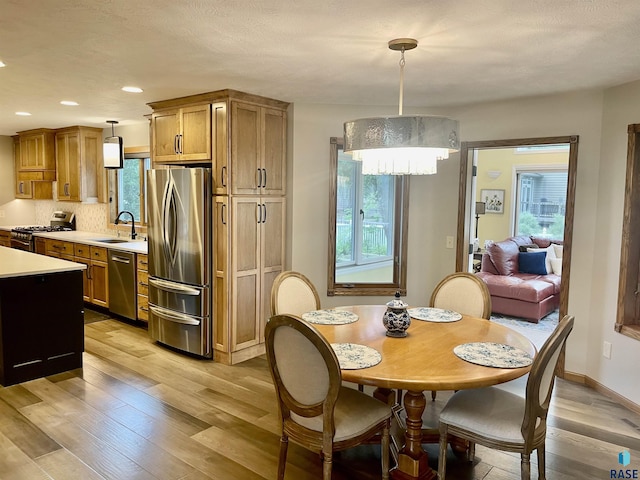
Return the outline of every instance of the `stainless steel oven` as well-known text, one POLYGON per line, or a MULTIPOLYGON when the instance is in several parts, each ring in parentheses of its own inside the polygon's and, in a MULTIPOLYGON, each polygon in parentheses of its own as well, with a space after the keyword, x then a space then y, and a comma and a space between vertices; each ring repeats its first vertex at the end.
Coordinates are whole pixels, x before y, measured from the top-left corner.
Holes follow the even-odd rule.
POLYGON ((68 231, 75 230, 76 224, 74 212, 55 211, 51 217, 49 226, 36 226, 16 227, 11 230, 11 238, 10 243, 12 248, 35 252, 35 244, 34 233, 43 232, 68 231))
POLYGON ((11 248, 23 250, 32 252, 35 251, 32 235, 29 235, 28 239, 19 238, 12 235, 10 242, 11 248))

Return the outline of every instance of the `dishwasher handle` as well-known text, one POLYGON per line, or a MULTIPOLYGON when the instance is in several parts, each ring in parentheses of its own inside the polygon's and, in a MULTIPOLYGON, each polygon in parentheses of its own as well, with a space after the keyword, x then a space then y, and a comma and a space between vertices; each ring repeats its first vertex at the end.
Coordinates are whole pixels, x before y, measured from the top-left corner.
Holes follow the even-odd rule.
POLYGON ((110 259, 114 262, 126 264, 130 264, 131 263, 131 259, 127 257, 112 255, 110 259))

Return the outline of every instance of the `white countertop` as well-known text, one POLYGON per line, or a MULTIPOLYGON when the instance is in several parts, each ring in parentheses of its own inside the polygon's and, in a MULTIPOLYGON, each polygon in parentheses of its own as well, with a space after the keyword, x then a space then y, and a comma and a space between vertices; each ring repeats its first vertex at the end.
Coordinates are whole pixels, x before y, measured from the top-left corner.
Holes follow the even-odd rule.
POLYGON ((73 271, 86 269, 86 265, 51 257, 41 255, 7 247, 0 247, 0 278, 6 278, 73 271))
POLYGON ((128 240, 124 237, 118 237, 107 234, 103 234, 83 231, 66 231, 64 232, 42 232, 34 233, 34 236, 72 242, 74 242, 103 247, 110 249, 137 253, 146 254, 148 250, 148 243, 144 240, 130 240, 119 243, 110 243, 95 241, 102 239, 113 239, 128 240))
MULTIPOLYGON (((94 241, 102 239, 114 239, 127 240, 126 236, 118 237, 113 235, 82 231, 67 231, 63 232, 34 232, 33 236, 87 244, 104 247, 111 249, 136 253, 147 254, 148 250, 148 245, 146 241, 142 239, 133 241, 129 240, 121 243, 109 243, 94 241)), ((8 231, 18 226, 0 226, 0 230, 8 231)))

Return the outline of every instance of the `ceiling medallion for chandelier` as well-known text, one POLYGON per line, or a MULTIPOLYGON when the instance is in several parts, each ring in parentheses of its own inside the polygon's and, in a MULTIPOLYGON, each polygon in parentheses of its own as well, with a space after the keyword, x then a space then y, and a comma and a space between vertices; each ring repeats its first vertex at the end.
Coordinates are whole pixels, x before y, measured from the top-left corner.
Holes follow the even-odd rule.
POLYGON ((458 121, 444 117, 420 115, 403 115, 404 52, 417 47, 417 39, 402 38, 389 41, 389 49, 401 52, 400 69, 399 116, 365 118, 344 122, 344 152, 352 152, 352 157, 363 162, 362 174, 385 175, 391 174, 398 175, 416 175, 435 174, 437 170, 437 160, 447 159, 450 153, 459 150, 458 121))

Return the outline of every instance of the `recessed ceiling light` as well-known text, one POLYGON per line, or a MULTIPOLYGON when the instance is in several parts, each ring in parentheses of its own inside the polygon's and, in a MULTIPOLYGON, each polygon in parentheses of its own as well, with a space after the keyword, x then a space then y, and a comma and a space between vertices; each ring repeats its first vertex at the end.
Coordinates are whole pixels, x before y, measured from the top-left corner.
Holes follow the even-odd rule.
POLYGON ((18 111, 20 112, 15 112, 16 115, 21 116, 31 116, 31 113, 27 112, 22 112, 18 111))
POLYGON ((4 62, 0 61, 0 68, 5 67, 6 65, 4 62))
POLYGON ((141 88, 132 86, 126 86, 121 88, 123 89, 121 90, 131 93, 142 93, 143 91, 141 88))
POLYGON ((77 102, 73 101, 64 100, 60 102, 62 105, 69 106, 77 106, 79 105, 77 102))

